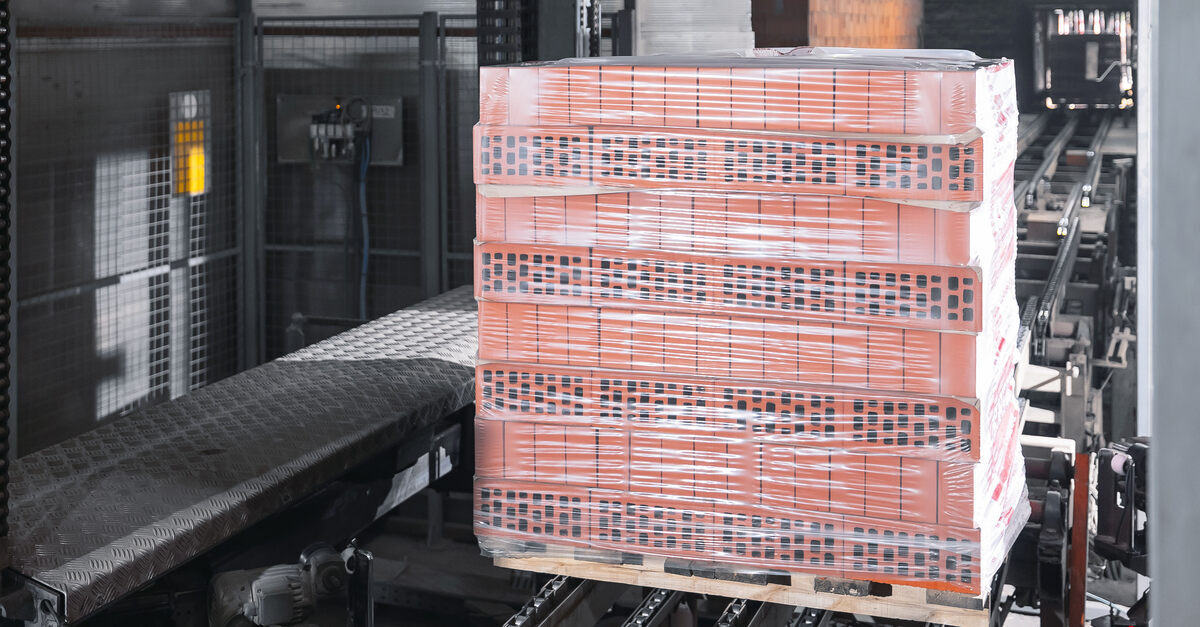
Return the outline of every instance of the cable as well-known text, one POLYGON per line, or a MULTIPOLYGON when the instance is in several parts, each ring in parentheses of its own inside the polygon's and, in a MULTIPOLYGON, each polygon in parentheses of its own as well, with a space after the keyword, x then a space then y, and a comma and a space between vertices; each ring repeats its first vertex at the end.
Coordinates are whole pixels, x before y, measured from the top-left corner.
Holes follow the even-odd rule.
MULTIPOLYGON (((352 257, 352 233, 354 216, 351 212, 351 207, 357 204, 356 198, 357 190, 352 190, 336 172, 342 172, 341 165, 334 165, 321 158, 313 142, 309 142, 309 165, 313 182, 322 181, 338 192, 339 200, 346 208, 344 223, 345 235, 342 239, 342 258, 347 261, 343 266, 343 278, 348 286, 353 280, 353 271, 349 261, 352 257), (334 168, 334 175, 320 176, 322 172, 327 172, 327 168, 334 168)), ((315 205, 323 198, 313 188, 313 209, 311 223, 313 243, 319 241, 319 230, 318 225, 320 213, 315 205)), ((332 110, 313 116, 313 124, 316 124, 319 117, 328 116, 339 122, 345 117, 341 110, 332 110)))
POLYGON ((371 157, 371 137, 369 133, 364 136, 362 150, 360 156, 359 181, 359 202, 361 226, 362 255, 359 282, 359 319, 367 321, 367 281, 369 268, 370 246, 369 219, 368 221, 366 182, 368 169, 371 157))
POLYGON ((1113 611, 1117 612, 1128 617, 1129 608, 1123 605, 1111 601, 1091 592, 1086 592, 1086 598, 1106 605, 1113 611))
POLYGON ((355 97, 348 102, 344 112, 347 120, 354 125, 357 134, 362 133, 362 147, 359 152, 359 166, 358 173, 359 195, 358 201, 361 226, 361 263, 359 281, 359 320, 367 321, 367 282, 369 269, 370 247, 370 236, 368 215, 366 182, 371 156, 371 140, 373 112, 369 101, 362 97, 355 97))

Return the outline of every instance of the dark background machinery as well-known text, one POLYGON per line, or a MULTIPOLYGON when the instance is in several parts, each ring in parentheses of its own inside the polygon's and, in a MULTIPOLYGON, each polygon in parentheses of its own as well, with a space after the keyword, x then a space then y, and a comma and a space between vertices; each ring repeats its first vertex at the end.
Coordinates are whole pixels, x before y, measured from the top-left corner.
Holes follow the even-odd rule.
POLYGON ((1077 2, 1041 3, 1033 6, 1034 53, 1032 74, 1036 93, 1045 96, 1048 105, 1132 106, 1136 62, 1135 5, 1128 0, 1113 0, 1106 2, 1077 2))

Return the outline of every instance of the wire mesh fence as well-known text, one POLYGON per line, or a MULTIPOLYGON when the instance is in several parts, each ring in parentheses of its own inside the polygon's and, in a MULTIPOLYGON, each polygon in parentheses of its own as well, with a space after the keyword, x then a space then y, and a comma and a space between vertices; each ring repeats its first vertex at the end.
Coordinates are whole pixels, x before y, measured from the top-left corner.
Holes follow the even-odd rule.
POLYGON ((79 24, 32 22, 19 24, 17 68, 22 77, 17 128, 19 207, 17 219, 17 410, 21 453, 32 452, 148 404, 166 400, 234 373, 256 354, 271 358, 417 301, 432 292, 470 282, 475 197, 471 176, 471 128, 478 119, 476 17, 465 14, 363 18, 264 18, 256 21, 256 50, 239 50, 239 23, 233 19, 165 19, 79 24), (341 107, 369 110, 369 139, 342 153, 323 153, 311 133, 341 107), (258 145, 257 175, 239 190, 239 153, 258 145), (246 89, 237 72, 243 53, 254 57, 258 91, 246 89), (246 352, 247 329, 261 314, 262 345, 246 352), (255 128, 240 129, 238 112, 250 109, 255 128))
POLYGON ((17 408, 20 453, 32 452, 143 405, 169 399, 233 373, 237 366, 237 287, 236 91, 237 33, 235 20, 189 20, 107 24, 19 23, 17 30, 18 107, 21 117, 17 125, 19 207, 16 220, 17 408))
POLYGON ((359 18, 263 19, 259 24, 263 90, 264 173, 267 187, 264 223, 266 354, 270 358, 417 301, 430 293, 469 282, 474 224, 474 189, 471 180, 471 128, 478 118, 478 81, 474 15, 425 15, 359 18), (355 102, 364 102, 375 112, 369 131, 355 130, 354 149, 331 156, 313 136, 320 120, 355 102), (374 154, 363 167, 360 152, 367 140, 373 147, 391 141, 403 157, 381 163, 374 154), (394 106, 398 120, 385 122, 378 117, 379 106, 394 106))
MULTIPOLYGON (((391 18, 353 19, 265 19, 260 22, 264 114, 266 201, 264 221, 266 348, 268 358, 326 337, 360 321, 392 311, 421 298, 421 247, 419 227, 421 164, 418 140, 419 50, 419 19, 416 15, 391 18), (313 116, 347 105, 359 98, 373 107, 396 105, 391 126, 402 157, 384 164, 373 159, 362 174, 354 156, 332 158, 313 148, 308 136, 313 116)), ((382 142, 383 122, 375 119, 371 133, 374 144, 382 142)))

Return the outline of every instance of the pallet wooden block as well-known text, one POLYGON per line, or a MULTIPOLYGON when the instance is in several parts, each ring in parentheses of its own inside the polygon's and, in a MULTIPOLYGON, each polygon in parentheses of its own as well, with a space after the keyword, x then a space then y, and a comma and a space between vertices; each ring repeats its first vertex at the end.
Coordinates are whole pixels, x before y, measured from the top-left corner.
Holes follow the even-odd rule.
POLYGON ((597 560, 560 557, 535 557, 515 558, 497 557, 493 560, 498 567, 648 587, 677 590, 699 594, 750 599, 790 606, 817 608, 849 613, 966 627, 987 627, 989 619, 988 605, 983 598, 910 586, 879 584, 870 582, 793 574, 780 581, 765 577, 760 581, 740 581, 720 578, 719 566, 704 563, 688 573, 688 569, 663 558, 644 557, 642 564, 615 564, 597 560))

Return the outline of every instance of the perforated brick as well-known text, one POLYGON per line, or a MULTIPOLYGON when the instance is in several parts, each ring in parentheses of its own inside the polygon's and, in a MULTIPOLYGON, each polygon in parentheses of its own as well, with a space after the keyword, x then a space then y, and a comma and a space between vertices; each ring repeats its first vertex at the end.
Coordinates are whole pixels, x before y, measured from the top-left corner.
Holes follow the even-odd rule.
POLYGON ((626 425, 656 430, 725 433, 779 444, 829 447, 867 451, 889 450, 901 455, 950 460, 978 460, 982 416, 978 407, 950 397, 873 394, 853 390, 740 383, 677 375, 655 376, 650 374, 497 363, 479 364, 476 377, 480 402, 478 410, 480 416, 550 418, 567 423, 626 425))
POLYGON ((481 244, 476 247, 478 273, 477 294, 480 299, 518 303, 575 304, 631 308, 654 307, 672 311, 721 312, 872 324, 892 324, 909 328, 975 332, 982 330, 980 275, 975 269, 904 264, 878 264, 844 261, 806 261, 780 262, 753 259, 676 254, 655 250, 624 251, 577 247, 481 244))
POLYGON ((967 202, 983 200, 984 186, 981 139, 967 145, 867 141, 696 129, 683 132, 668 129, 489 126, 476 128, 476 182, 482 184, 560 186, 611 186, 650 189, 687 188, 701 190, 752 191, 866 196, 880 198, 967 202))

